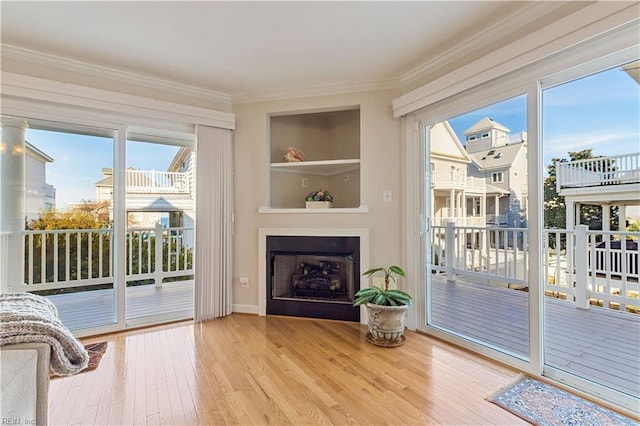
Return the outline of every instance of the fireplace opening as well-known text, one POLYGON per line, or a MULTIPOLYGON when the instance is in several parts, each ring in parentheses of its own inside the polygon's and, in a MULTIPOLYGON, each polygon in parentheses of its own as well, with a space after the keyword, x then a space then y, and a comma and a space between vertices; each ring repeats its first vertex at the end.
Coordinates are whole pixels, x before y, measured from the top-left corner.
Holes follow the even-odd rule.
POLYGON ((355 293, 359 290, 360 252, 360 244, 359 237, 326 236, 267 236, 267 314, 273 314, 354 321, 359 321, 360 310, 352 306, 355 293))

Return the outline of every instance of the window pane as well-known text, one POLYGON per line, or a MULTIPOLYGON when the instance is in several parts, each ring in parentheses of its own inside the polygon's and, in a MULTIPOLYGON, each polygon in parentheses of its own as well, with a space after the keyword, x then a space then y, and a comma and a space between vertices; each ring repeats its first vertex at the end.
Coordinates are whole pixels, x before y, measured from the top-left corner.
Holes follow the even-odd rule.
POLYGON ((430 325, 508 354, 525 359, 529 356, 527 221, 527 165, 526 96, 522 95, 427 127, 429 134, 430 154, 426 164, 431 164, 429 192, 426 197, 431 225, 431 239, 427 251, 430 255, 428 267, 430 325))
POLYGON ((640 235, 640 147, 640 94, 637 61, 624 67, 616 68, 544 90, 543 95, 543 152, 545 172, 544 193, 544 261, 545 292, 544 353, 546 365, 638 398, 640 387, 640 331, 640 308, 638 280, 638 242, 640 235))

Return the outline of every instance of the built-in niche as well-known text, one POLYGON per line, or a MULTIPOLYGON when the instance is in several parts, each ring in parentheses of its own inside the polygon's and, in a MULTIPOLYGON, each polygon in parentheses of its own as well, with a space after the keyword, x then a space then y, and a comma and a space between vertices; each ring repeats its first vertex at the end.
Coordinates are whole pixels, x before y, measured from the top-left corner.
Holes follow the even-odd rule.
POLYGON ((270 195, 269 202, 271 208, 305 208, 305 198, 311 191, 328 190, 334 197, 332 208, 360 208, 360 109, 356 106, 327 111, 275 114, 269 116, 270 195), (284 157, 291 146, 304 154, 304 161, 287 161, 284 157))

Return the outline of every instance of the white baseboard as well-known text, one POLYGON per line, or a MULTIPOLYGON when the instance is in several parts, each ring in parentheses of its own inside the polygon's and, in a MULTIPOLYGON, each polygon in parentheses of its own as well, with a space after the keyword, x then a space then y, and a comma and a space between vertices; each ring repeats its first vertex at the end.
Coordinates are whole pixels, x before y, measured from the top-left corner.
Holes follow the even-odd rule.
POLYGON ((232 311, 235 313, 258 314, 258 307, 257 305, 237 304, 233 304, 232 307, 232 311))

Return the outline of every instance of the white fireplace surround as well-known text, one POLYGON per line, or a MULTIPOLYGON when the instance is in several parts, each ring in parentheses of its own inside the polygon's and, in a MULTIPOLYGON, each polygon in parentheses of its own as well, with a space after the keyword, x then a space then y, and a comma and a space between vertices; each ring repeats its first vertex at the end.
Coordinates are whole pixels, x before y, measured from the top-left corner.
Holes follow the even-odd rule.
MULTIPOLYGON (((364 288, 369 287, 369 280, 361 275, 363 272, 369 269, 369 228, 259 228, 259 245, 258 252, 259 260, 258 283, 258 313, 261 317, 266 315, 266 306, 267 302, 266 291, 267 286, 266 277, 266 242, 268 236, 310 236, 333 237, 359 237, 360 249, 360 288, 364 288)), ((368 319, 365 307, 361 307, 360 323, 366 324, 368 319)))

